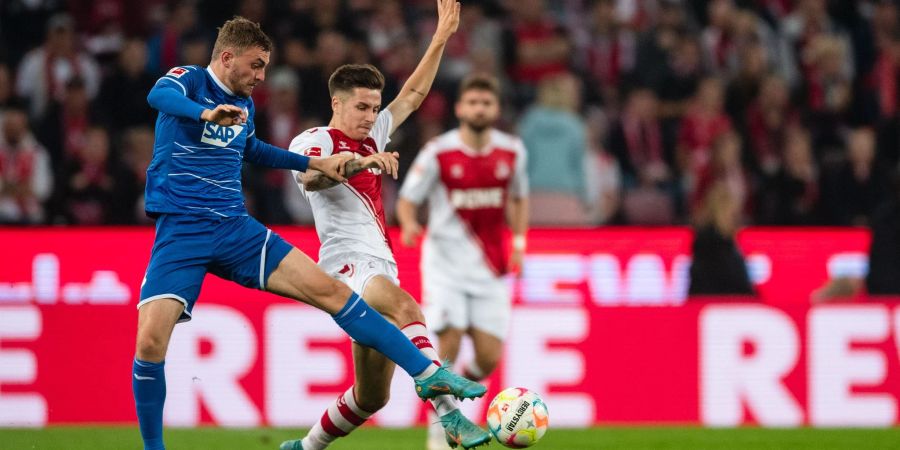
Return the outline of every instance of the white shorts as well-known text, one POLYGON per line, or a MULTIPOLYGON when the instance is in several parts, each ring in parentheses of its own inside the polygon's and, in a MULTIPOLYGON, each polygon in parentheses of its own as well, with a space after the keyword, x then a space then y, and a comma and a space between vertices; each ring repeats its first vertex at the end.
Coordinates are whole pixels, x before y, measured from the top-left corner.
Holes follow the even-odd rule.
POLYGON ((442 275, 438 269, 423 269, 423 311, 430 329, 438 333, 447 328, 455 328, 463 330, 475 328, 495 336, 502 340, 507 335, 511 312, 511 302, 509 285, 506 277, 495 277, 475 282, 461 282, 442 275))
POLYGON ((364 297, 364 292, 368 283, 374 276, 381 275, 399 286, 398 270, 395 262, 382 259, 374 256, 362 254, 354 254, 345 258, 335 258, 320 263, 320 267, 330 276, 346 284, 356 293, 364 297))

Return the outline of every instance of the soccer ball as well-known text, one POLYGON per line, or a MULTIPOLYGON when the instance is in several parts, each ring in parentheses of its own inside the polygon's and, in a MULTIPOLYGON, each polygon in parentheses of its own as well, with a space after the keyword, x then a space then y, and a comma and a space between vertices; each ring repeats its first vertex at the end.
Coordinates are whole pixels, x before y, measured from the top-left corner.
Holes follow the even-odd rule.
POLYGON ((548 410, 546 405, 538 394, 525 388, 513 387, 502 391, 491 402, 487 412, 487 422, 489 430, 496 440, 506 447, 513 448, 524 448, 532 446, 539 441, 546 432, 549 422, 548 410))

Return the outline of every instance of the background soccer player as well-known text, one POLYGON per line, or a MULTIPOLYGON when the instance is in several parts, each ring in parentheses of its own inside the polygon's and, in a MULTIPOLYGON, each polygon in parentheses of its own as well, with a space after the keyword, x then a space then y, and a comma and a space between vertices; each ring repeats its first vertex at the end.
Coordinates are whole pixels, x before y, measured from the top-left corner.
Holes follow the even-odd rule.
MULTIPOLYGON (((384 110, 380 109, 384 78, 377 69, 369 65, 348 65, 338 68, 329 79, 333 116, 329 126, 310 129, 296 137, 291 144, 291 151, 317 157, 346 153, 353 154, 357 159, 348 163, 345 172, 349 182, 341 185, 313 171, 303 174, 300 187, 310 201, 321 243, 319 264, 326 272, 361 292, 370 304, 398 326, 431 359, 437 362, 439 357, 430 342, 422 313, 414 299, 399 286, 397 268, 386 232, 381 194, 381 172, 396 176, 398 154, 385 152, 390 134, 420 106, 433 82, 446 41, 456 30, 459 18, 459 4, 452 0, 438 0, 438 27, 422 59, 397 96, 384 110)), ((353 343, 355 383, 331 405, 304 439, 282 443, 282 450, 321 450, 337 438, 347 435, 385 405, 388 400, 394 365, 368 347, 353 343)), ((460 413, 457 401, 450 396, 442 396, 433 400, 448 442, 470 448, 490 442, 490 434, 473 424, 460 413)))
POLYGON ((333 180, 344 180, 341 174, 347 155, 311 160, 255 139, 254 106, 249 94, 263 80, 273 44, 256 23, 237 17, 221 26, 208 68, 190 66, 173 68, 155 84, 148 96, 148 103, 158 111, 153 159, 147 171, 146 212, 156 218, 156 237, 140 295, 137 339, 132 381, 137 413, 145 449, 163 449, 162 414, 165 397, 164 359, 174 324, 191 319, 192 310, 207 272, 252 288, 273 292, 311 305, 329 313, 354 340, 381 351, 415 377, 419 397, 429 398, 449 390, 462 397, 483 396, 484 387, 447 372, 425 356, 400 332, 347 287, 322 272, 311 259, 246 214, 240 177, 243 160, 271 167, 299 170, 313 169, 333 180))
MULTIPOLYGON (((461 126, 431 140, 419 153, 401 189, 397 209, 404 245, 414 245, 422 229, 416 218, 417 206, 427 199, 429 207, 429 225, 422 252, 423 291, 425 314, 432 329, 437 331, 440 357, 451 362, 457 359, 462 338, 467 333, 474 345, 475 359, 465 364, 465 376, 477 380, 485 378, 496 368, 502 353, 502 340, 506 334, 510 317, 510 294, 504 273, 521 268, 526 242, 528 207, 528 185, 524 147, 520 139, 492 128, 499 116, 499 88, 496 80, 486 76, 475 75, 463 80, 455 110, 461 126), (507 259, 504 247, 506 213, 513 233, 511 258, 507 259)), ((432 426, 429 431, 429 449, 443 448, 440 428, 432 426)))

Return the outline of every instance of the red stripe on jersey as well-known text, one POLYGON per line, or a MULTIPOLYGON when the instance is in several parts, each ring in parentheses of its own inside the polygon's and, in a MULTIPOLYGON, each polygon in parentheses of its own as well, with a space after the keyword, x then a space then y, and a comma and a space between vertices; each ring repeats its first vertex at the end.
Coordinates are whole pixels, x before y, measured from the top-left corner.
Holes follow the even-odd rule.
POLYGON ((344 399, 342 395, 337 402, 338 409, 341 415, 349 422, 354 425, 358 427, 364 423, 366 419, 362 418, 355 414, 349 406, 344 399))
MULTIPOLYGON (((369 170, 365 170, 349 178, 345 185, 359 198, 370 212, 379 228, 385 241, 392 250, 392 244, 386 231, 386 223, 382 198, 382 177, 369 170)), ((333 141, 333 153, 349 152, 358 154, 364 157, 378 152, 375 140, 371 137, 367 137, 361 141, 353 140, 338 129, 331 128, 327 130, 333 141)))
POLYGON ((507 272, 507 257, 504 247, 506 224, 505 210, 510 182, 515 170, 517 154, 511 149, 496 148, 486 154, 471 155, 461 150, 442 151, 437 155, 441 180, 446 188, 449 203, 474 240, 481 247, 488 265, 499 275, 507 272))
POLYGON ((349 433, 342 430, 335 425, 332 420, 329 416, 327 409, 320 420, 320 424, 324 431, 330 435, 337 437, 342 437, 347 435, 349 433))

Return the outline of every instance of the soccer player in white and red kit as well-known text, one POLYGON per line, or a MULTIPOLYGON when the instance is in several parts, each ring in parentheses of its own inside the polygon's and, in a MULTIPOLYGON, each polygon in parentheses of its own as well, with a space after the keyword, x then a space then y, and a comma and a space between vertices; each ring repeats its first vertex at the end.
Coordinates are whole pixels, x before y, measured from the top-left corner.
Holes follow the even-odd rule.
MULTIPOLYGON (((429 339, 424 316, 416 301, 399 286, 397 267, 386 231, 381 192, 381 177, 383 173, 397 177, 397 153, 385 152, 390 134, 420 106, 431 87, 447 40, 458 27, 460 4, 452 0, 438 0, 438 24, 430 46, 394 101, 381 111, 381 92, 384 86, 383 75, 372 65, 347 65, 339 67, 329 78, 333 115, 328 126, 309 129, 293 139, 289 150, 314 158, 322 158, 341 153, 352 153, 356 159, 345 164, 344 172, 347 182, 339 184, 316 172, 297 174, 300 189, 310 202, 321 243, 319 265, 327 273, 364 294, 368 304, 398 326, 425 355, 439 364, 439 358, 429 339)), ((386 404, 395 365, 371 348, 354 342, 353 351, 355 374, 354 384, 332 404, 304 439, 284 442, 281 450, 321 450, 339 437, 346 436, 386 404)), ((489 443, 490 434, 472 423, 460 413, 457 400, 448 394, 434 398, 433 403, 445 430, 448 443, 470 448, 489 443)))
MULTIPOLYGON (((426 319, 437 333, 440 358, 452 362, 457 359, 463 335, 468 334, 473 344, 475 359, 464 366, 465 377, 475 380, 486 378, 498 364, 510 317, 510 294, 505 274, 520 270, 525 249, 528 211, 528 186, 525 149, 520 139, 492 128, 500 113, 498 83, 493 77, 474 75, 463 80, 455 110, 461 126, 431 140, 419 153, 401 189, 397 208, 404 244, 413 245, 423 229, 417 220, 417 206, 428 199, 428 230, 422 248, 423 299, 426 319), (507 216, 512 233, 511 254, 507 258, 507 216)), ((440 441, 440 432, 432 427, 429 431, 428 449, 445 448, 440 441)))

